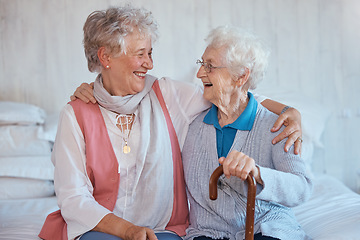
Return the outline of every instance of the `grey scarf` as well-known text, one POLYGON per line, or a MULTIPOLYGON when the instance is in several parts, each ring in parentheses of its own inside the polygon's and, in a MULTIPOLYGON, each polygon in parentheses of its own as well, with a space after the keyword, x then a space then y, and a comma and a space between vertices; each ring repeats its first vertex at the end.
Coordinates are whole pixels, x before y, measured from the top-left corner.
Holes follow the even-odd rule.
POLYGON ((150 75, 146 75, 145 85, 142 91, 134 95, 128 95, 123 97, 121 96, 114 96, 110 95, 106 89, 104 88, 101 74, 99 74, 94 84, 94 96, 99 104, 103 107, 109 110, 113 111, 117 113, 128 114, 134 113, 136 109, 144 97, 151 89, 154 82, 156 78, 150 75))
POLYGON ((136 149, 136 158, 127 160, 136 161, 136 176, 132 184, 131 203, 127 207, 127 211, 126 220, 141 226, 147 226, 155 230, 164 230, 171 217, 172 212, 174 195, 172 150, 168 131, 164 114, 154 91, 152 91, 152 86, 156 78, 150 75, 146 75, 144 90, 136 94, 123 97, 110 95, 103 86, 101 75, 99 75, 96 80, 94 86, 94 95, 100 105, 107 109, 117 113, 128 114, 133 113, 138 109, 138 116, 140 127, 140 139, 136 149))

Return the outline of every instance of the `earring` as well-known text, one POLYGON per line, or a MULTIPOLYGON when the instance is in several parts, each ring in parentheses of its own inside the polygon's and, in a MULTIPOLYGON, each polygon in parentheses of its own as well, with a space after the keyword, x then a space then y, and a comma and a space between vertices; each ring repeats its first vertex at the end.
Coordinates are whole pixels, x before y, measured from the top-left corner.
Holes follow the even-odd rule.
POLYGON ((109 69, 111 67, 108 65, 106 65, 106 69, 109 69))

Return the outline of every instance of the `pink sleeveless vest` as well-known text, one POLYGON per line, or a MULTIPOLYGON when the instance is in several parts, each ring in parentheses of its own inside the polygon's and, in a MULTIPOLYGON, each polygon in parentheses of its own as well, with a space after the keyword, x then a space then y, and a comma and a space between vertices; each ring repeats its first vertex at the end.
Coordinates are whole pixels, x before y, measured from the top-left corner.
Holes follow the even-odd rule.
MULTIPOLYGON (((102 114, 97 104, 86 104, 80 100, 69 102, 74 110, 76 118, 82 131, 86 145, 87 167, 87 172, 94 188, 93 195, 97 202, 111 211, 113 211, 116 202, 120 180, 118 172, 118 163, 110 141, 102 114), (100 162, 96 159, 104 159, 100 162), (102 149, 98 152, 96 149, 102 149)), ((166 121, 171 142, 173 160, 174 196, 172 215, 165 229, 175 232, 181 236, 185 235, 185 231, 189 224, 188 219, 188 207, 186 194, 184 176, 180 148, 176 134, 159 86, 158 79, 153 83, 153 89, 158 99, 163 111, 166 121)), ((67 225, 62 216, 60 209, 48 215, 42 228, 39 237, 43 239, 54 240, 67 240, 67 225)))

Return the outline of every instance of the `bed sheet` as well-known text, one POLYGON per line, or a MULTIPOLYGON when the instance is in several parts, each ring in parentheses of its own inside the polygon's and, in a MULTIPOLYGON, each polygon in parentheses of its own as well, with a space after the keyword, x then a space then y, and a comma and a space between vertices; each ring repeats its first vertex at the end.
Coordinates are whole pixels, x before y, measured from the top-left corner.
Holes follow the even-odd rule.
POLYGON ((352 191, 335 178, 327 175, 315 177, 313 194, 309 201, 299 206, 294 208, 295 215, 307 234, 315 240, 360 240, 360 195, 352 191))
MULTIPOLYGON (((307 234, 315 240, 360 240, 360 195, 353 192, 338 180, 332 177, 324 175, 317 177, 314 181, 314 190, 313 195, 309 201, 299 206, 294 208, 295 215, 307 234)), ((50 213, 58 209, 57 203, 55 197, 50 197, 46 198, 21 199, 17 200, 0 200, 0 240, 39 240, 37 236, 46 217, 50 213)))
POLYGON ((0 240, 36 240, 40 239, 37 236, 40 231, 46 217, 50 213, 57 210, 58 208, 55 195, 54 197, 40 198, 25 199, 9 200, 0 200, 0 240))

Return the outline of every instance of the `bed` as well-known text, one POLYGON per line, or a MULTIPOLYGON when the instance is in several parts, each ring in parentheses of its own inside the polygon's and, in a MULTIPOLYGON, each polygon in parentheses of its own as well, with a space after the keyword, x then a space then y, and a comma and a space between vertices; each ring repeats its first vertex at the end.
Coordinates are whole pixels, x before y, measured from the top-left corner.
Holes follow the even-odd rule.
MULTIPOLYGON (((37 236, 47 215, 58 209, 53 184, 53 166, 51 162, 51 148, 55 138, 58 115, 54 114, 47 114, 41 107, 23 103, 0 101, 0 240, 39 239, 37 236)), ((360 239, 360 195, 352 191, 335 178, 325 175, 313 174, 311 167, 313 162, 314 150, 321 145, 321 136, 324 129, 318 126, 323 126, 326 119, 326 114, 322 114, 317 121, 320 125, 312 128, 310 115, 314 113, 309 109, 298 106, 292 102, 288 102, 301 110, 303 115, 303 125, 304 135, 303 156, 308 166, 308 172, 314 176, 314 191, 310 200, 294 209, 296 217, 309 236, 316 240, 327 239, 334 239, 338 240, 345 239, 360 239)), ((304 102, 306 106, 315 106, 304 102)), ((295 95, 284 96, 290 98, 295 95)))

